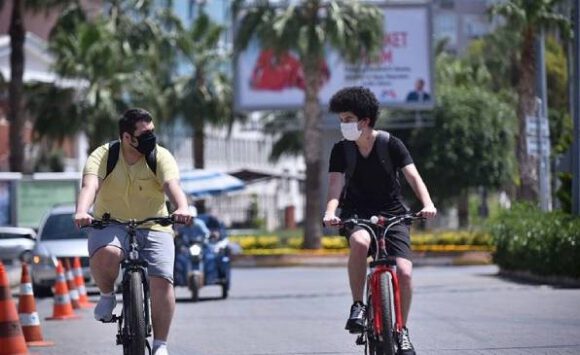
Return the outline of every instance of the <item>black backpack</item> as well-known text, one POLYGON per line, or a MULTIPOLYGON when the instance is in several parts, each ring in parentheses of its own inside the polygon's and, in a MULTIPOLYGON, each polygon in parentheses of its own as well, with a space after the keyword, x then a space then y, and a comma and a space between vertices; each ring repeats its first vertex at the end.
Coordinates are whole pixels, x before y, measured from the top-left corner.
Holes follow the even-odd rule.
MULTIPOLYGON (((344 140, 343 147, 346 161, 345 182, 341 196, 341 201, 345 197, 348 185, 353 175, 356 166, 357 154, 358 149, 355 142, 353 141, 344 140)), ((379 160, 384 169, 388 174, 392 174, 394 170, 389 152, 389 148, 390 134, 385 131, 378 131, 378 134, 376 138, 377 146, 377 152, 379 160)))
MULTIPOLYGON (((120 140, 115 140, 108 143, 109 147, 107 161, 107 169, 106 174, 104 180, 108 177, 115 167, 119 157, 120 149, 120 140)), ((155 147, 146 157, 146 163, 155 176, 156 175, 157 161, 156 156, 157 150, 155 147)))

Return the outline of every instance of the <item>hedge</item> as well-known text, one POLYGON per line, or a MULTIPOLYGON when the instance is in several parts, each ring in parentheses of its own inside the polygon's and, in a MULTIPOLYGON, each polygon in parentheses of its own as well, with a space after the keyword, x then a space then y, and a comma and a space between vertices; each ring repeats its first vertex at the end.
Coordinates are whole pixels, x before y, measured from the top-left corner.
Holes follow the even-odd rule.
POLYGON ((533 207, 525 205, 518 205, 511 209, 503 212, 491 223, 489 230, 492 236, 496 249, 493 256, 494 262, 504 270, 529 272, 542 276, 562 276, 576 278, 580 278, 580 218, 560 212, 544 213, 533 207))
MULTIPOLYGON (((474 246, 473 250, 490 250, 492 245, 491 238, 488 234, 482 232, 464 231, 446 231, 436 233, 414 232, 411 239, 413 248, 420 250, 434 249, 429 246, 448 246, 451 248, 433 248, 439 250, 452 250, 451 246, 474 246)), ((243 250, 268 249, 299 249, 302 247, 303 237, 281 237, 274 235, 240 235, 229 237, 230 241, 239 244, 243 250)), ((343 250, 348 248, 348 244, 346 238, 339 236, 326 236, 321 239, 322 249, 327 250, 343 250)))

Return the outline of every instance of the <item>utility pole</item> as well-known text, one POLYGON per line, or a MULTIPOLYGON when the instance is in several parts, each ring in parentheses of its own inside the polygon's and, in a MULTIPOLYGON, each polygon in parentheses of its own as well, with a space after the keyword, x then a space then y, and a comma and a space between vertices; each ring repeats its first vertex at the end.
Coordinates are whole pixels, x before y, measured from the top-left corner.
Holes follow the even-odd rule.
POLYGON ((537 129, 536 129, 538 169, 539 191, 540 206, 541 210, 546 212, 552 210, 552 201, 551 194, 549 154, 550 150, 549 125, 547 120, 548 114, 547 91, 547 86, 545 64, 545 56, 544 31, 542 28, 536 38, 536 82, 537 104, 536 109, 537 129))
POLYGON ((573 45, 574 58, 573 63, 573 96, 572 98, 574 110, 573 114, 574 122, 573 136, 572 153, 572 213, 575 215, 580 215, 580 27, 580 5, 579 1, 573 1, 574 5, 573 12, 574 34, 573 45))

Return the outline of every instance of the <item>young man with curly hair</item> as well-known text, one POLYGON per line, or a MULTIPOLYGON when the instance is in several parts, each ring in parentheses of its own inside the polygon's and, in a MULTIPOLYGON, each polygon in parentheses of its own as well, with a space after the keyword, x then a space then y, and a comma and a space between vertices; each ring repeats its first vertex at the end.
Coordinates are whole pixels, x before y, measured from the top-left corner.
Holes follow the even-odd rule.
MULTIPOLYGON (((369 218, 374 215, 390 216, 403 214, 408 211, 402 201, 398 172, 402 173, 423 206, 420 212, 423 217, 433 218, 437 211, 405 145, 397 137, 374 129, 379 111, 379 103, 375 96, 369 89, 362 87, 347 87, 337 92, 330 100, 330 112, 338 114, 341 129, 344 139, 336 143, 331 151, 328 180, 328 200, 323 220, 326 226, 332 226, 355 215, 359 218, 369 218), (356 148, 356 164, 350 176, 346 176, 348 169, 347 146, 354 141, 356 148), (379 157, 387 155, 388 167, 379 157), (386 145, 377 144, 379 139, 387 139, 386 145), (386 147, 387 151, 378 153, 378 149, 386 147), (340 216, 336 214, 340 207, 340 216)), ((364 316, 366 308, 363 302, 367 265, 367 258, 371 241, 370 233, 361 227, 350 230, 341 229, 341 234, 348 238, 350 249, 348 264, 348 273, 353 302, 345 328, 352 333, 361 333, 364 328, 364 316)), ((398 337, 399 354, 405 355, 415 354, 406 325, 411 304, 412 290, 412 267, 410 243, 410 225, 400 224, 390 230, 387 252, 395 257, 397 274, 399 281, 404 330, 398 337)))

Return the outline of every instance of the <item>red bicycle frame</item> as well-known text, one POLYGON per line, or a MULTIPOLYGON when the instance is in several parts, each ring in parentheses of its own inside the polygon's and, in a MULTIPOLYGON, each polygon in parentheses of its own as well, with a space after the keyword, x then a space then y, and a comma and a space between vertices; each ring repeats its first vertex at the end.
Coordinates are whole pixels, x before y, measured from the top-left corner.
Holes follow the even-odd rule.
POLYGON ((396 271, 392 266, 380 265, 376 267, 371 276, 371 283, 373 311, 374 328, 377 334, 381 334, 383 330, 382 318, 382 312, 381 301, 379 297, 381 292, 380 287, 380 278, 383 273, 387 272, 391 274, 393 286, 395 317, 395 328, 398 333, 403 330, 402 318, 402 313, 400 305, 400 294, 398 280, 396 275, 396 271))

